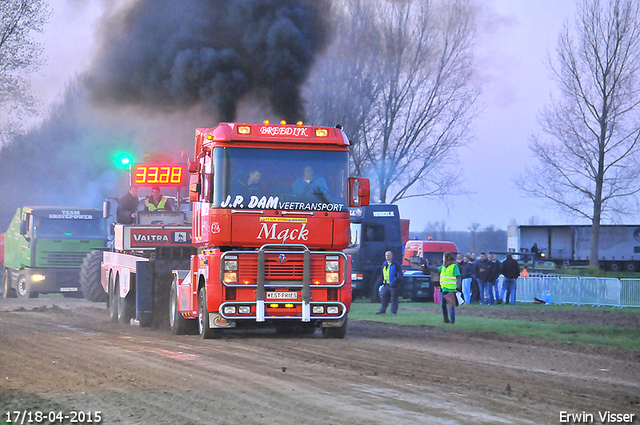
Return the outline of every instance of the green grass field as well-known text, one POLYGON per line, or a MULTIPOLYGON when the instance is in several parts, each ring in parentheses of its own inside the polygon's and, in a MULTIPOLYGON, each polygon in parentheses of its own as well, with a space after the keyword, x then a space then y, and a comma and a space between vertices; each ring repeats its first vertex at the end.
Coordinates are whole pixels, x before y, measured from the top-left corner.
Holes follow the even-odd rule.
POLYGON ((475 317, 464 313, 469 309, 528 309, 532 310, 541 309, 562 311, 581 310, 589 311, 606 310, 613 314, 626 313, 640 314, 640 309, 616 309, 609 307, 596 307, 553 305, 542 305, 519 303, 514 306, 480 306, 474 305, 458 307, 456 311, 456 325, 443 324, 440 307, 430 304, 401 302, 398 315, 392 315, 388 312, 384 315, 375 315, 380 305, 359 300, 353 304, 349 317, 355 320, 365 320, 413 326, 426 326, 445 327, 468 331, 481 332, 527 337, 535 337, 566 342, 584 343, 638 350, 640 349, 640 330, 636 329, 614 327, 610 326, 557 324, 513 319, 475 317))

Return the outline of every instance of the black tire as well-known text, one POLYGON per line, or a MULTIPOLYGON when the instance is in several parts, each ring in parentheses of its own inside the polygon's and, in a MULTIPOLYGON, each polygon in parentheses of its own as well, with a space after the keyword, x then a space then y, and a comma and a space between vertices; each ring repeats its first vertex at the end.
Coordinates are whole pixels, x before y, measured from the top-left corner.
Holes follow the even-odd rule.
POLYGON ((25 274, 21 273, 18 276, 17 288, 17 292, 18 298, 38 298, 38 292, 27 290, 27 278, 25 274))
POLYGON ((630 262, 625 265, 625 267, 626 271, 632 273, 638 271, 638 267, 636 263, 637 262, 630 262))
POLYGON ((177 284, 175 276, 171 286, 169 311, 170 315, 169 319, 172 332, 177 335, 181 335, 194 333, 198 321, 191 319, 185 319, 178 310, 177 295, 177 284))
MULTIPOLYGON (((130 289, 125 298, 117 297, 118 303, 118 313, 117 317, 119 322, 125 324, 130 324, 130 320, 135 317, 136 305, 136 300, 135 287, 132 285, 130 289)), ((117 282, 119 287, 119 276, 117 282)))
POLYGON ((118 322, 119 289, 117 285, 114 281, 113 273, 110 273, 109 280, 109 304, 110 318, 111 322, 118 322))
POLYGON ((83 294, 86 299, 93 302, 106 302, 108 296, 101 284, 101 265, 103 257, 103 251, 91 251, 84 259, 81 267, 79 283, 83 294))
POLYGON ((9 276, 9 273, 7 269, 3 269, 3 298, 16 298, 17 296, 16 289, 11 286, 11 280, 9 276))
POLYGON ((209 313, 207 308, 206 299, 206 292, 204 286, 200 288, 198 298, 198 327, 199 333, 202 339, 208 339, 219 338, 221 335, 221 329, 211 328, 209 324, 209 313))
POLYGON ((621 263, 614 262, 615 263, 611 263, 609 267, 611 271, 615 271, 615 272, 623 270, 620 264, 621 263))
POLYGON ((323 338, 328 338, 345 339, 346 335, 348 323, 348 319, 345 315, 345 319, 343 323, 340 327, 323 327, 322 332, 323 338))
POLYGON ((369 297, 372 303, 380 303, 381 300, 380 295, 380 286, 382 286, 382 275, 375 274, 373 275, 372 276, 372 282, 371 286, 370 295, 369 297))

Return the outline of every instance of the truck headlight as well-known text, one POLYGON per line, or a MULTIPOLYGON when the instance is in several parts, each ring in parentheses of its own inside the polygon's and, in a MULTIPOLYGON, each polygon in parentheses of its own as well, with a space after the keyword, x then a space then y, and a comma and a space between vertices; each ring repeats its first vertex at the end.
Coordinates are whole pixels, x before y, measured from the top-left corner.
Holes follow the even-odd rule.
POLYGON ((339 276, 338 272, 327 272, 325 277, 325 281, 328 283, 338 283, 339 281, 339 276))
POLYGON ((249 314, 251 311, 251 307, 249 306, 240 306, 238 309, 239 313, 242 314, 249 314))
POLYGON ((312 309, 312 313, 315 314, 323 314, 324 312, 324 307, 322 306, 313 306, 312 309))
POLYGON ((223 312, 224 310, 224 314, 235 314, 236 312, 236 307, 234 306, 225 306, 223 312))
POLYGON ((237 259, 233 258, 228 258, 230 259, 225 259, 224 264, 224 270, 227 271, 237 271, 238 267, 237 259))
POLYGON ((45 280, 45 276, 41 274, 35 274, 31 276, 32 281, 37 282, 39 282, 45 280))
POLYGON ((327 308, 327 314, 338 314, 339 310, 340 309, 336 306, 330 306, 328 307, 327 308))
POLYGON ((335 272, 339 271, 339 261, 335 260, 336 261, 332 260, 333 261, 326 261, 326 265, 325 270, 328 272, 335 272))

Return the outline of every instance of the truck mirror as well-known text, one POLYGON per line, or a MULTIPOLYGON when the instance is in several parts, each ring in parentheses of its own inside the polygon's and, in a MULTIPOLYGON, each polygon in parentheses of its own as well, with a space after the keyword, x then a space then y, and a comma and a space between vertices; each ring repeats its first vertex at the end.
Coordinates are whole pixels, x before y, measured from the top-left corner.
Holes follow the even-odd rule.
POLYGON ((199 174, 195 174, 190 176, 189 194, 189 198, 191 202, 198 202, 200 197, 201 189, 201 184, 199 181, 199 174))
POLYGON ((106 200, 103 203, 103 219, 107 219, 110 215, 110 205, 111 205, 110 201, 106 200))
POLYGON ((20 230, 20 235, 26 235, 27 233, 27 221, 23 220, 21 220, 20 223, 20 227, 19 232, 20 230))
POLYGON ((349 207, 365 206, 369 205, 370 197, 370 183, 369 179, 363 178, 351 177, 348 179, 349 183, 350 194, 349 199, 349 207))
POLYGON ((200 169, 200 164, 199 162, 195 162, 189 161, 188 170, 191 174, 199 173, 200 169))

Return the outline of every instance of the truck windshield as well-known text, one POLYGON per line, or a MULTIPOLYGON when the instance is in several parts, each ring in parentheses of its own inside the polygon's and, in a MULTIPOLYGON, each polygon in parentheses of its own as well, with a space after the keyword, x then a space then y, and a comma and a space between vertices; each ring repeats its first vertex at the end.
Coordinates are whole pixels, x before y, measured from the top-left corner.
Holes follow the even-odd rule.
POLYGON ((52 219, 41 217, 34 217, 33 229, 34 233, 37 238, 52 238, 69 239, 92 238, 105 238, 104 220, 98 218, 81 220, 67 219, 52 219))
POLYGON ((213 154, 213 183, 212 203, 215 208, 304 210, 311 211, 345 211, 346 181, 348 174, 348 152, 306 151, 300 150, 242 148, 215 148, 213 154))

